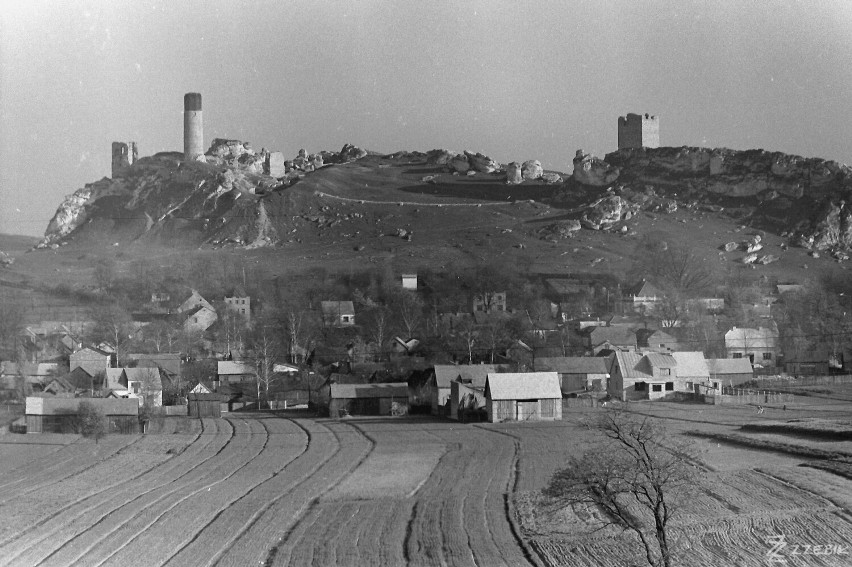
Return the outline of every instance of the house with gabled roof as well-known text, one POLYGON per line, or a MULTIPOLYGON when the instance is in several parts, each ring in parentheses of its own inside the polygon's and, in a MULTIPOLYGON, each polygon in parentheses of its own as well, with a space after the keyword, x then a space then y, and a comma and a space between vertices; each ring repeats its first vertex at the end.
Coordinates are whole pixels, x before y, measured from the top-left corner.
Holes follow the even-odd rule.
POLYGON ((635 332, 630 327, 620 326, 596 326, 585 329, 583 333, 585 338, 585 345, 587 352, 593 355, 597 355, 603 351, 612 351, 635 352, 637 348, 637 341, 635 332))
POLYGON ((83 368, 90 376, 94 376, 105 371, 115 365, 115 354, 103 350, 92 346, 81 349, 69 355, 70 367, 70 372, 79 367, 83 368))
POLYGON ((606 391, 610 375, 609 371, 610 357, 542 357, 535 360, 535 371, 553 371, 558 373, 563 394, 573 393, 583 391, 606 391))
POLYGON ((220 382, 225 384, 252 381, 256 379, 257 368, 251 363, 242 361, 218 361, 217 375, 220 382))
POLYGON ((176 310, 178 313, 182 313, 196 309, 199 307, 204 307, 214 312, 215 312, 215 308, 196 290, 192 288, 191 295, 185 301, 178 306, 176 310))
POLYGON ((200 305, 180 313, 183 329, 187 332, 203 332, 210 328, 218 319, 218 315, 213 307, 208 307, 204 305, 200 305))
POLYGON ((779 354, 778 344, 779 332, 773 321, 769 327, 759 326, 755 328, 734 327, 725 334, 725 346, 729 358, 746 358, 754 365, 759 365, 765 367, 774 367, 779 354))
POLYGON ((336 327, 349 327, 355 325, 355 313, 353 301, 321 301, 321 308, 323 321, 326 325, 336 327))
POLYGON ((644 352, 648 351, 661 352, 673 352, 679 350, 679 346, 678 339, 665 331, 657 329, 650 329, 645 328, 636 330, 637 348, 644 352))
POLYGON ((624 297, 625 307, 629 310, 636 312, 649 311, 655 308, 658 303, 664 299, 664 294, 655 286, 644 279, 633 286, 627 289, 624 297))
POLYGON ((695 393, 695 384, 708 383, 709 373, 703 354, 698 352, 652 353, 615 352, 611 372, 609 394, 622 400, 659 399, 676 392, 695 393))
POLYGON ((485 389, 486 409, 489 422, 562 420, 562 397, 558 374, 554 372, 529 372, 527 373, 488 373, 485 389))
POLYGON ((146 403, 155 406, 162 406, 162 383, 161 372, 159 368, 113 368, 107 369, 102 389, 105 394, 121 398, 138 398, 140 406, 146 403))
POLYGON ((735 359, 707 359, 707 364, 710 376, 710 387, 718 389, 724 386, 734 387, 750 381, 754 379, 753 367, 747 358, 739 358, 735 359))

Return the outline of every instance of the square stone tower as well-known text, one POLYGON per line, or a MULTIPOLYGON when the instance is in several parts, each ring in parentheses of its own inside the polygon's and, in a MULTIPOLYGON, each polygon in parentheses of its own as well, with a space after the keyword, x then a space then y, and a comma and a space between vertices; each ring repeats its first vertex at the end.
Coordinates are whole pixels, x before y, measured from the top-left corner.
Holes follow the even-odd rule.
POLYGON ((618 149, 647 147, 648 148, 657 148, 660 146, 659 137, 659 120, 657 116, 646 114, 640 115, 629 113, 624 117, 619 117, 618 122, 618 149))
POLYGON ((125 169, 137 161, 138 156, 137 143, 132 142, 112 142, 112 177, 114 178, 118 175, 125 169))

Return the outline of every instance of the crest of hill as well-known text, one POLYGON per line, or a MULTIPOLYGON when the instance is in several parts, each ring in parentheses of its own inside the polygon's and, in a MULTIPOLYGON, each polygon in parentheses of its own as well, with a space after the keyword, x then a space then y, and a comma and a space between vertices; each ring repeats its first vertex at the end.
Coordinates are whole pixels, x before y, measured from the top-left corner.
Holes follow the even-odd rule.
POLYGON ((702 148, 646 148, 619 150, 601 159, 578 152, 573 176, 543 171, 536 160, 502 165, 479 153, 439 150, 378 155, 347 144, 340 152, 300 153, 273 176, 249 144, 233 140, 216 140, 203 162, 186 162, 181 153, 167 152, 140 159, 116 176, 91 183, 64 199, 38 246, 56 248, 71 240, 82 242, 161 241, 170 245, 258 248, 296 245, 328 235, 334 240, 394 235, 407 239, 461 210, 464 217, 485 226, 498 208, 516 202, 545 202, 566 212, 565 221, 541 238, 569 238, 579 229, 609 230, 645 211, 674 212, 680 207, 704 206, 712 215, 734 205, 747 207, 749 224, 789 236, 792 244, 839 253, 852 247, 852 214, 846 204, 852 197, 852 176, 848 167, 835 162, 759 150, 740 151, 702 148), (391 207, 405 207, 410 213, 393 226, 391 207))

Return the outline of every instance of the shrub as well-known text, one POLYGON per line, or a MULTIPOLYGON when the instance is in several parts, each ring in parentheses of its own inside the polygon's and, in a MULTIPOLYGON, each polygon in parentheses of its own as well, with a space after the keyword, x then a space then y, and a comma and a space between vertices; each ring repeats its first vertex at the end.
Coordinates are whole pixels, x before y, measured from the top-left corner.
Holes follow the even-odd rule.
POLYGON ((92 403, 88 401, 81 401, 77 413, 77 430, 83 437, 88 438, 93 437, 97 444, 101 438, 107 434, 106 417, 102 411, 92 403))

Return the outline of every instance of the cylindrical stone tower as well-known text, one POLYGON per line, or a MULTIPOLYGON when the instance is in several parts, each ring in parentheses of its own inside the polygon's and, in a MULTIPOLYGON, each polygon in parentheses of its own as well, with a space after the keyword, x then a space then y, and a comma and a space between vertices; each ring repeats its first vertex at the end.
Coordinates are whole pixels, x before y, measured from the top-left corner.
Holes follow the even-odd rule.
POLYGON ((203 133, 202 110, 202 102, 200 93, 186 93, 184 97, 184 150, 185 160, 204 160, 203 133))

